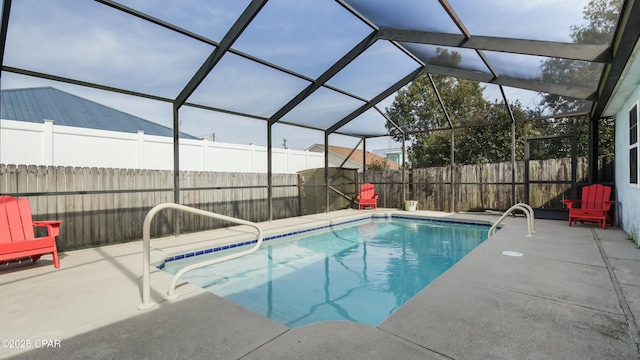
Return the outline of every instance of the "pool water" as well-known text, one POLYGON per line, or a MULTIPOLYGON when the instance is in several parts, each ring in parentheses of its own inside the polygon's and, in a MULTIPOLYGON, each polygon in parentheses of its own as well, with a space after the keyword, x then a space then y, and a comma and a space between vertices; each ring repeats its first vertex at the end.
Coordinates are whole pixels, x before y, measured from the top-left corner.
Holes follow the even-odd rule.
MULTIPOLYGON (((331 320, 347 320, 376 326, 406 302, 487 238, 489 226, 394 218, 393 220, 373 219, 332 228, 324 232, 265 242, 260 250, 252 255, 186 273, 183 279, 200 286, 215 294, 292 328, 316 322, 331 320)), ((164 270, 174 273, 187 264, 181 261, 167 263, 164 270)))

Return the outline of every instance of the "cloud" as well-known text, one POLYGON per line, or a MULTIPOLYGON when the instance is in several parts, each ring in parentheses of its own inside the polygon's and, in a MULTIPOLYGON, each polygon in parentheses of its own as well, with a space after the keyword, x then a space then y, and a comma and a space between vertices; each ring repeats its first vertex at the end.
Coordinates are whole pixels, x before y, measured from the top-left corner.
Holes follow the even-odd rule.
POLYGON ((269 1, 235 43, 234 48, 311 77, 317 77, 357 44, 373 30, 344 9, 334 1, 313 1, 280 0, 269 1))
POLYGON ((232 54, 227 53, 188 100, 192 102, 258 116, 269 117, 273 114, 307 86, 308 82, 282 72, 232 54))
POLYGON ((176 96, 214 48, 96 3, 59 1, 36 2, 30 1, 20 1, 12 10, 6 48, 5 64, 16 67, 58 75, 161 96, 176 96))
POLYGON ((187 30, 217 42, 221 42, 220 41, 250 2, 247 0, 217 0, 213 1, 201 0, 182 0, 178 1, 172 0, 121 0, 120 3, 187 30))
POLYGON ((408 56, 394 45, 387 41, 378 41, 342 70, 327 83, 369 100, 376 96, 419 67, 418 63, 408 56), (393 67, 388 65, 393 63, 393 67))
POLYGON ((569 35, 571 26, 583 23, 582 12, 588 0, 533 0, 529 1, 513 0, 498 0, 488 3, 484 1, 450 0, 451 5, 471 33, 477 35, 556 41, 572 42, 569 35))

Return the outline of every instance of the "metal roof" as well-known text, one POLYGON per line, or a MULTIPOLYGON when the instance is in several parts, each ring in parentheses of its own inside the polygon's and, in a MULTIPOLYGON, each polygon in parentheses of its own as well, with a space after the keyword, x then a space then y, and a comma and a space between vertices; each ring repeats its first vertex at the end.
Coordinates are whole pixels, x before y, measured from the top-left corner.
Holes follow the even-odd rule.
MULTIPOLYGON (((174 133, 172 129, 74 95, 51 87, 41 87, 39 88, 14 89, 2 90, 0 98, 1 102, 0 115, 1 119, 41 123, 45 120, 52 120, 57 125, 132 133, 141 131, 149 135, 172 137, 174 133)), ((190 135, 182 133, 181 138, 198 139, 190 135)))

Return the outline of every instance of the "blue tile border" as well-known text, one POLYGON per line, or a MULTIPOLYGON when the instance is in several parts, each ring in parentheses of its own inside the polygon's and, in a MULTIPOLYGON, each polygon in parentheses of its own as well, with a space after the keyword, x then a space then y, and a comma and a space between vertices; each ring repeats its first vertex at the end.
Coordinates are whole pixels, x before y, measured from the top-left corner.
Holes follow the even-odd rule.
MULTIPOLYGON (((371 214, 361 218, 353 219, 321 226, 306 229, 298 230, 282 234, 268 236, 263 238, 263 242, 301 234, 347 224, 373 219, 406 219, 410 220, 450 224, 471 225, 480 226, 489 228, 493 225, 479 222, 461 220, 441 219, 427 217, 402 215, 397 214, 382 215, 371 214)), ((257 243, 257 239, 251 240, 228 245, 213 247, 215 248, 202 249, 187 253, 167 257, 162 264, 158 264, 157 268, 163 269, 166 263, 220 251, 243 246, 251 245, 257 243)))
POLYGON ((456 224, 463 225, 469 225, 480 226, 489 228, 493 225, 487 223, 470 221, 468 220, 455 220, 447 219, 429 218, 416 216, 416 217, 411 216, 399 215, 392 215, 392 218, 406 219, 413 220, 419 220, 432 222, 439 223, 456 224))

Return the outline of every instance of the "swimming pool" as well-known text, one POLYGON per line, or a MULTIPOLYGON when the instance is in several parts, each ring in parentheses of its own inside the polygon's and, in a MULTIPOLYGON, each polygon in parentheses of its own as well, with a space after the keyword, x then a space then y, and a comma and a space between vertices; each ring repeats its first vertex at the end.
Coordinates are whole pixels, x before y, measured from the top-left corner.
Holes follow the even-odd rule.
MULTIPOLYGON (((348 320, 376 326, 397 309, 487 238, 489 225, 427 219, 394 217, 390 218, 369 218, 329 227, 324 230, 288 236, 263 243, 262 248, 252 255, 189 272, 182 278, 257 313, 293 328, 307 324, 329 320, 348 320)), ((209 257, 220 256, 216 253, 165 262, 164 271, 175 273, 182 267, 209 257)))

